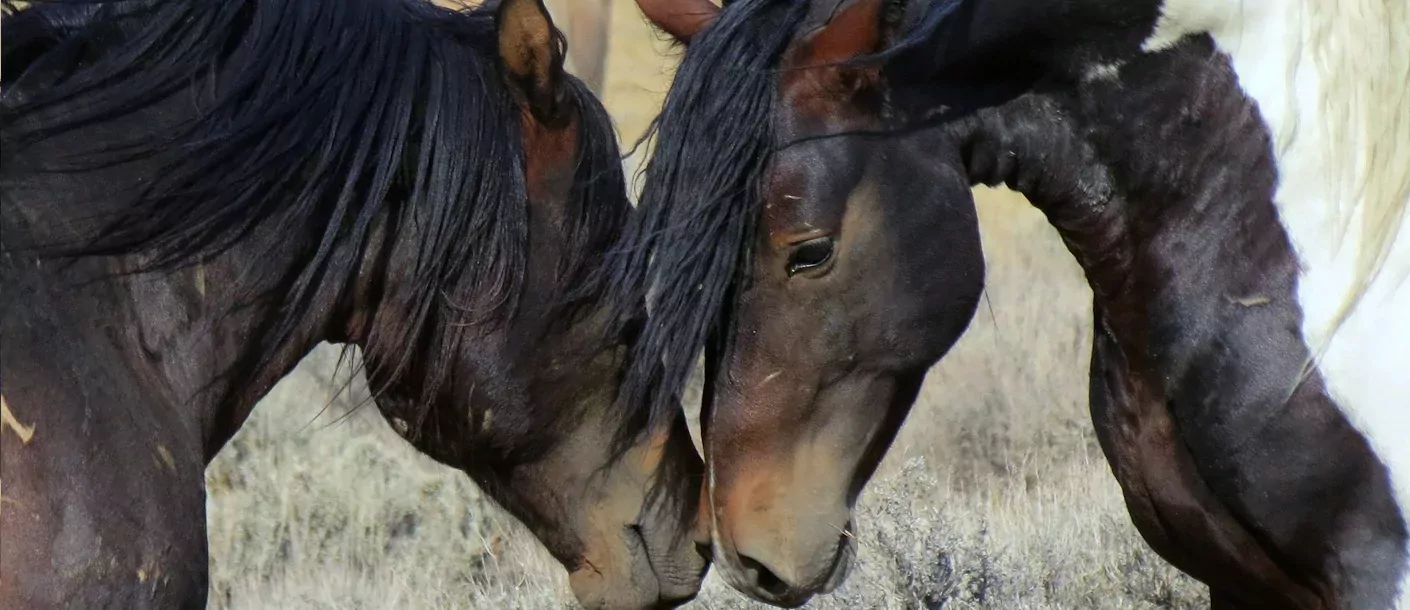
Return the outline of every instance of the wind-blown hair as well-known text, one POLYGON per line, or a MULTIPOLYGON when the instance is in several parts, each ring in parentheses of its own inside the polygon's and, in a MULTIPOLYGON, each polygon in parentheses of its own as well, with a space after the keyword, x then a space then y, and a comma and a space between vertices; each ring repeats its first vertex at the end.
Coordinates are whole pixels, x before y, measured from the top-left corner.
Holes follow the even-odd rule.
MULTIPOLYGON (((521 111, 499 77, 494 4, 460 13, 419 0, 134 0, 125 2, 43 5, 20 9, 6 1, 3 29, 4 84, 0 104, 5 162, 8 176, 37 172, 86 172, 125 163, 148 163, 148 169, 103 209, 117 210, 90 239, 45 247, 46 254, 66 257, 138 255, 143 271, 186 268, 226 252, 257 230, 276 231, 296 254, 267 262, 289 266, 275 286, 250 299, 269 305, 275 316, 254 338, 253 362, 237 366, 248 379, 299 337, 299 324, 325 302, 328 289, 344 297, 352 288, 367 248, 384 228, 388 245, 412 230, 410 266, 397 269, 398 289, 382 297, 397 309, 388 331, 367 340, 391 362, 369 371, 389 384, 405 371, 413 357, 423 358, 427 376, 417 384, 426 403, 446 378, 458 345, 478 324, 503 323, 515 316, 528 261, 528 218, 521 111), (57 153, 33 152, 53 136, 122 121, 128 135, 57 153), (132 116, 162 103, 178 107, 179 124, 158 134, 140 128, 132 116)), ((599 103, 577 79, 567 78, 569 93, 580 110, 578 166, 564 221, 568 244, 558 270, 560 287, 577 284, 621 229, 630 213, 610 121, 599 103)), ((97 201, 55 201, 71 217, 94 213, 97 201)))
POLYGON ((691 41, 654 128, 655 143, 636 217, 610 263, 610 289, 624 320, 637 313, 643 300, 648 301, 649 319, 637 339, 619 395, 627 442, 634 431, 662 429, 678 409, 683 388, 710 333, 721 323, 730 304, 727 297, 749 258, 753 228, 762 209, 760 180, 774 146, 773 116, 778 90, 778 64, 806 12, 807 4, 788 0, 738 0, 723 10, 716 21, 691 41))

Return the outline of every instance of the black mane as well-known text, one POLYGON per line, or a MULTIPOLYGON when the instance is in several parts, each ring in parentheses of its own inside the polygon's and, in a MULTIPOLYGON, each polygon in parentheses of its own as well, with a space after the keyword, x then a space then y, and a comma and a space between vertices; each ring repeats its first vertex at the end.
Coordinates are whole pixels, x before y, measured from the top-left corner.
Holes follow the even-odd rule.
MULTIPOLYGON (((364 251, 381 225, 393 234, 415 228, 414 266, 394 271, 409 279, 396 297, 402 316, 389 336, 368 338, 392 359, 378 376, 389 382, 403 372, 414 353, 432 358, 422 397, 431 398, 450 368, 448 354, 473 323, 507 322, 516 313, 528 259, 528 218, 520 110, 499 78, 493 4, 457 12, 419 0, 141 0, 18 7, 6 0, 3 33, 4 79, 0 105, 7 179, 28 172, 84 172, 136 161, 154 167, 101 209, 115 210, 83 243, 45 244, 43 254, 62 257, 138 255, 146 272, 196 265, 230 250, 257 229, 280 231, 300 251, 277 289, 251 297, 270 304, 278 317, 254 341, 260 362, 249 366, 251 375, 297 338, 300 321, 314 311, 319 289, 352 287, 361 261, 347 253, 364 251), (195 110, 174 129, 43 155, 36 146, 57 135, 123 120, 179 96, 189 97, 195 110)), ((566 79, 581 114, 576 184, 564 217, 569 240, 557 273, 560 286, 573 286, 618 233, 629 213, 611 122, 598 102, 577 79, 566 79)), ((74 218, 93 214, 97 201, 52 201, 74 218)))
POLYGON ((649 321, 638 338, 619 396, 626 432, 663 428, 678 409, 683 388, 710 333, 723 323, 735 277, 749 257, 751 231, 761 210, 760 179, 774 147, 772 117, 777 94, 779 61, 807 11, 807 4, 785 0, 740 0, 723 9, 717 21, 692 41, 653 129, 656 140, 636 218, 610 263, 611 293, 625 318, 636 314, 643 299, 649 299, 649 321))

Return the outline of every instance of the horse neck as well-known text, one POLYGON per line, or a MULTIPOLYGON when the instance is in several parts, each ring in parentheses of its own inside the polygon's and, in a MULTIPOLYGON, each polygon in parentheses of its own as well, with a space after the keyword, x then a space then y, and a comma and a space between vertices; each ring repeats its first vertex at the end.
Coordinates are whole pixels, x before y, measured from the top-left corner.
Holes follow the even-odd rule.
POLYGON ((211 402, 204 407, 212 414, 213 424, 207 435, 208 459, 239 429, 255 405, 321 341, 344 341, 350 304, 355 297, 354 289, 333 273, 314 289, 313 305, 305 308, 290 339, 276 345, 262 345, 259 339, 276 318, 287 292, 286 283, 303 270, 297 262, 307 251, 278 234, 280 223, 270 223, 258 229, 256 235, 210 263, 198 266, 187 272, 198 294, 204 291, 202 313, 199 325, 184 329, 212 355, 212 364, 206 375, 228 371, 211 390, 211 402))
POLYGON ((1410 263, 1402 262, 1409 251, 1410 223, 1395 223, 1403 215, 1410 188, 1410 121, 1404 120, 1405 72, 1410 69, 1410 44, 1389 25, 1404 22, 1403 3, 1361 0, 1328 8, 1312 2, 1299 1, 1231 7, 1213 3, 1167 0, 1174 12, 1158 24, 1145 46, 1153 50, 1167 48, 1193 30, 1204 30, 1239 78, 1240 88, 1254 101, 1271 137, 1279 172, 1275 199, 1281 222, 1293 239, 1303 264, 1304 284, 1317 286, 1304 302, 1308 338, 1315 346, 1324 347, 1355 300, 1377 280, 1370 275, 1381 267, 1375 259, 1378 252, 1390 259, 1389 275, 1402 278, 1410 273, 1410 263))
MULTIPOLYGON (((270 356, 261 367, 253 365, 261 350, 256 338, 273 315, 272 303, 253 297, 278 289, 278 280, 292 269, 277 262, 293 259, 276 255, 285 244, 280 237, 257 230, 251 237, 211 260, 179 270, 140 272, 140 257, 88 257, 70 261, 35 259, 17 253, 5 266, 6 281, 24 285, 35 296, 10 303, 6 324, 23 322, 26 317, 48 317, 74 329, 76 350, 59 350, 55 360, 86 359, 104 367, 117 366, 149 391, 146 399, 165 404, 151 406, 178 411, 188 428, 199 433, 209 460, 244 422, 253 407, 334 325, 337 308, 330 306, 315 309, 321 313, 302 322, 298 338, 270 356), (37 307, 50 311, 28 311, 37 307)), ((36 239, 42 244, 67 225, 50 207, 21 197, 7 203, 7 244, 22 244, 36 239)), ((98 397, 109 391, 97 386, 86 391, 98 397)))
MULTIPOLYGON (((375 228, 363 256, 363 272, 348 297, 346 331, 332 338, 360 347, 377 408, 397 432, 432 459, 465 470, 482 483, 499 467, 530 460, 542 453, 564 429, 579 425, 582 417, 604 417, 620 368, 620 341, 603 333, 607 311, 601 304, 588 304, 573 312, 563 305, 564 291, 571 288, 560 275, 565 247, 570 247, 560 203, 534 202, 528 208, 528 242, 523 279, 514 309, 484 318, 467 295, 444 294, 435 299, 421 336, 404 338, 405 324, 423 304, 411 297, 417 279, 408 271, 416 267, 420 227, 404 222, 394 236, 386 223, 375 228), (456 306, 471 301, 470 308, 456 306)), ((484 264, 470 259, 457 266, 484 264)))
MULTIPOLYGON (((1016 167, 992 173, 988 168, 1008 166, 984 158, 966 160, 979 182, 1005 182, 1023 192, 1048 217, 1084 269, 1093 291, 1098 319, 1132 355, 1163 379, 1179 378, 1194 368, 1219 365, 1199 356, 1234 330, 1282 337, 1278 325, 1296 324, 1300 315, 1294 295, 1298 263, 1273 201, 1278 171, 1272 143, 1254 103, 1244 95, 1229 63, 1216 54, 1207 39, 1190 39, 1175 49, 1126 62, 1116 75, 1090 79, 1074 90, 1026 95, 1002 107, 981 111, 964 125, 972 137, 997 141, 975 150, 1013 151, 1016 167)), ((1246 367, 1270 357, 1306 357, 1306 348, 1298 344, 1258 355, 1258 346, 1248 342, 1228 344, 1225 352, 1247 358, 1246 367)), ((1276 368, 1294 375, 1301 367, 1280 365, 1276 368)))

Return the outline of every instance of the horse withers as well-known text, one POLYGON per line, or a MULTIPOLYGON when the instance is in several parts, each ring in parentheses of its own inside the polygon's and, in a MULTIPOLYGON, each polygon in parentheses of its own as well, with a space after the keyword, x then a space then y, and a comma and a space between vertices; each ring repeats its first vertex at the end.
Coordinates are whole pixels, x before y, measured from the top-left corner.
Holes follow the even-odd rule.
POLYGON ((701 469, 682 419, 658 430, 627 429, 611 408, 629 334, 604 335, 603 308, 585 284, 631 214, 609 118, 583 85, 563 72, 563 41, 538 0, 512 0, 460 13, 409 0, 188 2, 154 1, 41 5, 7 13, 4 21, 3 152, 3 462, 0 466, 0 607, 204 607, 208 591, 203 470, 269 388, 321 339, 360 347, 377 406, 420 451, 467 473, 529 528, 568 570, 575 595, 587 607, 635 608, 673 606, 695 595, 706 564, 689 536, 701 469))
MULTIPOLYGON (((836 544, 818 543, 817 522, 843 528, 837 508, 867 479, 866 467, 804 478, 811 464, 865 465, 890 441, 895 400, 910 400, 885 384, 847 392, 852 380, 933 363, 954 326, 968 320, 977 245, 938 227, 970 200, 939 177, 1013 186, 1041 208, 1086 272, 1095 300, 1091 406, 1096 432, 1140 532, 1160 556, 1209 585, 1214 608, 1409 608, 1410 380, 1403 373, 1410 349, 1410 224, 1404 221, 1410 190, 1410 16, 1404 3, 1369 0, 1335 10, 1313 2, 1263 8, 1244 3, 961 0, 829 0, 810 3, 741 0, 716 15, 679 7, 662 26, 690 42, 660 126, 663 155, 649 169, 643 218, 701 218, 718 229, 634 235, 645 251, 623 273, 652 273, 660 304, 643 337, 660 327, 706 329, 671 343, 639 344, 679 363, 705 347, 713 392, 706 437, 709 506, 719 564, 735 585, 763 600, 797 602, 829 586, 836 544), (711 139, 713 125, 757 115, 756 138, 711 139), (727 98, 725 85, 749 71, 768 74, 747 101, 727 98), (822 480, 809 503, 781 500, 776 490, 822 480), (729 555, 768 540, 774 564, 729 555), (738 482, 773 496, 735 509, 738 482), (864 178, 912 165, 920 168, 876 186, 864 178), (683 171, 690 158, 713 159, 717 173, 683 171), (710 70, 725 40, 738 55, 710 70), (696 276, 673 282, 689 253, 696 276), (800 115, 824 128, 798 131, 800 115)), ((660 367, 627 376, 679 379, 660 367)))

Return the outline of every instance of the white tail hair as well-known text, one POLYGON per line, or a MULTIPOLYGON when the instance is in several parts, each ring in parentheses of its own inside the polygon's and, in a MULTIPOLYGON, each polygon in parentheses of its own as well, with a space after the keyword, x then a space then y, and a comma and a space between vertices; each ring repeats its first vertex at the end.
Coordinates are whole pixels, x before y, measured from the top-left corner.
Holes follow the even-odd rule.
POLYGON ((1336 216, 1343 234, 1351 230, 1355 217, 1360 216, 1361 236, 1354 292, 1344 305, 1333 328, 1345 321, 1384 265, 1410 208, 1410 3, 1405 0, 1305 0, 1302 15, 1306 55, 1315 62, 1323 83, 1319 112, 1329 138, 1326 158, 1336 195, 1336 216))

